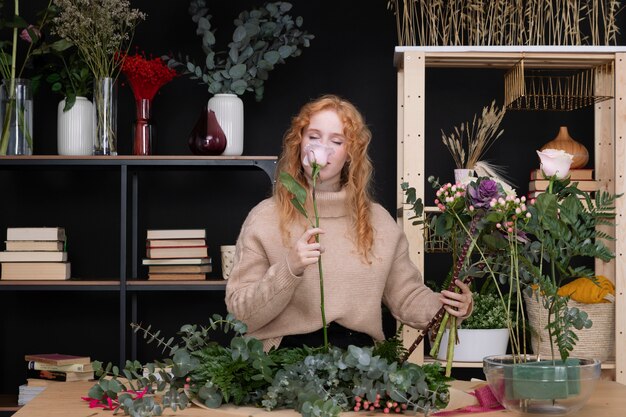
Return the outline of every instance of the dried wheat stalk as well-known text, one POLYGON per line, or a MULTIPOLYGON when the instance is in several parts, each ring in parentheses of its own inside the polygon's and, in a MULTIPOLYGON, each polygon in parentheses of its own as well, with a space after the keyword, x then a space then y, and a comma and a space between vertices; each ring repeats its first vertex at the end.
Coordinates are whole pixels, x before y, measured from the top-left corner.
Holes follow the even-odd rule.
POLYGON ((622 9, 621 0, 424 0, 388 0, 388 6, 396 15, 398 42, 402 45, 421 45, 426 46, 447 45, 602 45, 615 44, 619 28, 616 22, 616 16, 622 9))

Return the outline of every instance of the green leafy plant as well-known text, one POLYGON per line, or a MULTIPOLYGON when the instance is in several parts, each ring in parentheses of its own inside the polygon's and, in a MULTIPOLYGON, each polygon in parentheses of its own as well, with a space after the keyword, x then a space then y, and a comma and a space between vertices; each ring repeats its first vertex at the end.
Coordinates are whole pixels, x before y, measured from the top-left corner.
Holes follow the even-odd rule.
POLYGON ((507 328, 509 322, 512 318, 507 319, 510 315, 505 306, 495 294, 487 294, 473 293, 474 303, 474 307, 471 315, 461 323, 460 328, 465 329, 500 329, 507 328))
POLYGON ((50 87, 51 91, 59 94, 65 98, 65 105, 63 111, 67 111, 71 109, 76 101, 76 97, 86 97, 91 94, 93 87, 93 76, 89 68, 76 49, 70 44, 62 39, 53 46, 55 47, 54 60, 48 63, 44 69, 47 74, 45 78, 50 87))
POLYGON ((299 16, 294 19, 289 13, 293 4, 286 2, 270 2, 249 11, 241 12, 234 22, 236 26, 227 50, 219 51, 214 50, 217 41, 215 35, 216 29, 212 27, 209 12, 205 0, 191 0, 189 9, 192 19, 197 25, 196 33, 202 38, 202 48, 206 56, 204 62, 198 65, 187 57, 184 64, 171 57, 164 57, 170 66, 182 68, 185 74, 206 84, 210 93, 229 93, 242 95, 247 91, 254 91, 257 102, 262 99, 264 92, 264 84, 277 64, 284 64, 287 58, 300 56, 303 47, 308 47, 314 36, 302 30, 303 19, 299 16))
POLYGON ((154 343, 170 356, 166 359, 143 365, 137 361, 128 361, 122 370, 111 364, 104 366, 97 361, 94 366, 99 380, 90 390, 86 399, 90 406, 122 411, 132 416, 161 415, 166 408, 185 409, 193 399, 213 409, 224 403, 243 405, 259 405, 269 410, 281 407, 294 408, 304 416, 330 417, 354 408, 393 409, 398 411, 409 409, 426 411, 445 407, 449 397, 447 379, 442 373, 439 364, 420 366, 406 362, 401 364, 397 357, 390 359, 379 356, 374 352, 401 353, 398 347, 399 335, 379 344, 375 348, 350 346, 346 351, 333 347, 325 352, 318 348, 281 348, 265 353, 259 340, 245 335, 246 326, 229 315, 224 318, 214 314, 206 328, 187 324, 180 329, 178 342, 173 338, 166 339, 150 327, 132 326, 149 343, 154 343), (211 340, 210 334, 215 331, 234 332, 229 346, 222 346, 211 340))

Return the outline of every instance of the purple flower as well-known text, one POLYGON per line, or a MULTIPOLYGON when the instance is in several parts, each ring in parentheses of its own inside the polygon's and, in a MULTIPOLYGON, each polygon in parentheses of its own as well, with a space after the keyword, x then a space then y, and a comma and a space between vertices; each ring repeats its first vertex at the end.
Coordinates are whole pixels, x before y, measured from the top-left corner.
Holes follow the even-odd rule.
POLYGON ((491 202, 494 198, 497 199, 504 196, 503 195, 498 188, 496 181, 489 179, 483 179, 478 183, 471 183, 467 189, 469 197, 469 203, 476 208, 489 208, 491 202))

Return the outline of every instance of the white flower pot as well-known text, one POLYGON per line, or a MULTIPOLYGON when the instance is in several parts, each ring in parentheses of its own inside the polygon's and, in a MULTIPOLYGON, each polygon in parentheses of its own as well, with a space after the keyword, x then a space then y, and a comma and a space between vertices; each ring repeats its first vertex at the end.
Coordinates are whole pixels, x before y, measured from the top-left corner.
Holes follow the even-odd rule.
POLYGON ((57 137, 57 150, 59 155, 92 155, 93 149, 93 103, 84 97, 77 97, 74 106, 68 111, 64 113, 65 99, 58 104, 57 137))
MULTIPOLYGON (((502 355, 506 353, 509 337, 508 329, 458 329, 458 335, 459 343, 455 345, 454 356, 454 361, 467 362, 482 362, 484 357, 492 355, 502 355)), ((449 330, 447 329, 442 337, 437 359, 441 360, 445 360, 447 351, 449 330)))
POLYGON ((222 155, 229 156, 239 156, 243 154, 244 124, 244 113, 243 102, 236 94, 216 94, 208 101, 208 108, 214 111, 219 124, 226 136, 226 147, 222 155))

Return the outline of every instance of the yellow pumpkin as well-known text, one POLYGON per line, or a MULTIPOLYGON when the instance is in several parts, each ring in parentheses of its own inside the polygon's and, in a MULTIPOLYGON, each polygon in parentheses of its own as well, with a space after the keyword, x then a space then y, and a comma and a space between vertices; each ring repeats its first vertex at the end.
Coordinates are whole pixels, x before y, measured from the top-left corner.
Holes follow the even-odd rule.
POLYGON ((592 281, 591 279, 584 277, 579 278, 559 288, 558 294, 562 296, 569 296, 574 300, 583 303, 591 304, 594 303, 608 303, 614 301, 615 289, 614 284, 604 276, 598 275, 596 278, 597 284, 592 281))

